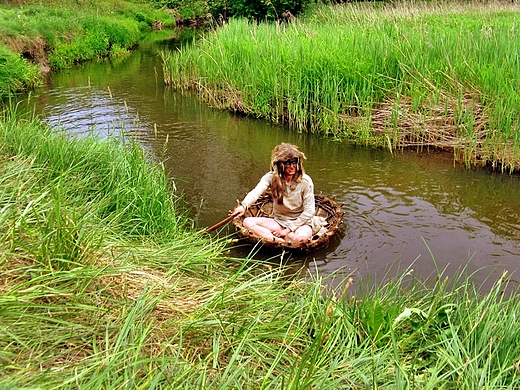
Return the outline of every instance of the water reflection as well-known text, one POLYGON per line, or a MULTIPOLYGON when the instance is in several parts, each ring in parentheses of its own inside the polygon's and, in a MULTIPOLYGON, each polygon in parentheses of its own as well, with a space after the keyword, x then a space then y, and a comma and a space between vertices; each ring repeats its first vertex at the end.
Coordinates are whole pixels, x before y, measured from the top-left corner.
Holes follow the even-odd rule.
POLYGON ((92 132, 102 137, 110 135, 118 135, 126 129, 131 130, 147 124, 139 123, 136 109, 128 106, 123 98, 114 98, 109 89, 105 90, 87 85, 78 86, 60 86, 50 89, 47 98, 55 104, 59 104, 58 110, 51 105, 47 114, 44 109, 43 114, 50 125, 69 129, 73 132, 83 134, 92 132))
MULTIPOLYGON (((163 86, 158 47, 150 44, 125 59, 115 62, 90 63, 52 75, 47 87, 33 94, 31 102, 46 120, 76 133, 94 132, 103 136, 123 131, 128 136, 138 137, 144 146, 160 159, 193 210, 193 215, 201 227, 212 225, 225 217, 237 200, 243 197, 269 168, 270 150, 280 142, 296 143, 309 156, 304 166, 315 182, 316 191, 335 196, 345 206, 344 231, 328 247, 304 258, 292 257, 293 264, 306 263, 311 273, 329 274, 339 272, 378 281, 393 266, 392 274, 411 267, 417 275, 424 277, 447 268, 448 275, 467 264, 469 272, 484 268, 474 279, 481 284, 491 272, 493 281, 505 270, 515 271, 520 253, 520 188, 518 175, 503 175, 480 170, 474 171, 454 165, 450 155, 409 152, 399 152, 393 155, 386 151, 353 147, 316 136, 295 133, 267 123, 210 109, 193 97, 180 95, 163 86)), ((246 256, 251 250, 251 245, 232 249, 232 255, 246 256)), ((269 259, 273 255, 259 251, 255 256, 269 259)))

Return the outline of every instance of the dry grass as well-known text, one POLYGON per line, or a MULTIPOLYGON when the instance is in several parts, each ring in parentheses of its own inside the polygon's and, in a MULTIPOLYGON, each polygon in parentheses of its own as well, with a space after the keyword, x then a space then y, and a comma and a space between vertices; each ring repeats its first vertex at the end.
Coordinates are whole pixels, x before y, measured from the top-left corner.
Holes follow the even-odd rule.
POLYGON ((477 155, 481 152, 487 136, 487 127, 489 119, 485 114, 484 106, 471 97, 467 97, 456 106, 448 101, 444 103, 433 104, 421 111, 414 110, 410 99, 403 99, 399 103, 391 102, 384 103, 373 109, 371 117, 371 123, 377 136, 390 132, 394 134, 396 128, 399 129, 395 147, 399 148, 422 147, 426 148, 430 147, 439 148, 451 151, 455 149, 465 147, 467 143, 476 142, 477 146, 477 155), (475 135, 473 141, 460 137, 462 124, 457 120, 458 112, 465 111, 470 111, 475 118, 473 128, 475 135))

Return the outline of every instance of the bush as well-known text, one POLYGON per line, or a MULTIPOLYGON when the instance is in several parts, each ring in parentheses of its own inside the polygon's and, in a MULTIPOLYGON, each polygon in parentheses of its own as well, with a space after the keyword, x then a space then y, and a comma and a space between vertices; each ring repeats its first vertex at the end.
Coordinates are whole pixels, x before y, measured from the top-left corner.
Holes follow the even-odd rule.
POLYGON ((214 18, 218 18, 220 14, 226 18, 233 17, 244 17, 249 19, 258 21, 273 20, 278 20, 286 18, 284 13, 288 11, 295 16, 302 12, 306 7, 316 1, 308 0, 225 0, 195 0, 191 2, 187 2, 182 0, 152 0, 153 6, 165 8, 174 9, 182 19, 189 19, 204 18, 209 11, 214 18))
POLYGON ((230 2, 229 10, 232 16, 243 17, 259 21, 266 20, 278 20, 284 18, 283 14, 288 11, 293 15, 298 15, 306 4, 311 2, 308 0, 256 0, 252 1, 248 0, 235 0, 230 2))

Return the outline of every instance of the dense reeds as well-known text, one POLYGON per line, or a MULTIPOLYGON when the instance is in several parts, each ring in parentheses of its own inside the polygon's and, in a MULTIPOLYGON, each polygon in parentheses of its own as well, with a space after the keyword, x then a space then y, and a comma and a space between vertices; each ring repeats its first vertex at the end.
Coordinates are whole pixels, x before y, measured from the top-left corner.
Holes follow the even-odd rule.
POLYGON ((517 5, 487 3, 456 5, 449 3, 438 5, 429 2, 426 6, 415 3, 394 3, 390 5, 356 4, 317 8, 305 18, 289 24, 253 24, 243 20, 232 20, 195 44, 176 52, 163 52, 165 82, 179 89, 196 89, 202 98, 218 107, 245 113, 287 125, 300 130, 310 130, 360 143, 385 146, 391 149, 403 147, 439 147, 455 151, 456 157, 469 163, 490 162, 505 169, 520 168, 519 86, 520 62, 516 47, 520 47, 520 35, 517 27, 520 21, 517 5))
POLYGON ((504 275, 489 292, 479 291, 471 285, 471 274, 451 281, 439 271, 432 283, 414 281, 412 271, 373 288, 347 280, 336 293, 325 286, 331 282, 316 275, 305 279, 286 275, 283 266, 222 257, 223 242, 194 232, 160 167, 131 141, 89 138, 73 139, 8 109, 0 121, 0 388, 89 389, 151 388, 274 389, 405 388, 440 389, 514 389, 520 386, 520 328, 516 325, 520 310, 518 293, 504 294, 509 285, 504 275))

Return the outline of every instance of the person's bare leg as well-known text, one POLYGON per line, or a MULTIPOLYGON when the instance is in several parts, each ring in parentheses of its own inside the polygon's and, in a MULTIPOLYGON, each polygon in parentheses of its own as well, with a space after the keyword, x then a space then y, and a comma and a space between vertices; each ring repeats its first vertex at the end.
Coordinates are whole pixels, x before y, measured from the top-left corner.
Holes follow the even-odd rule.
POLYGON ((246 217, 243 222, 244 227, 261 237, 265 238, 272 241, 285 241, 280 238, 273 235, 273 232, 282 230, 283 229, 275 220, 271 218, 261 217, 246 217))
POLYGON ((290 241, 296 243, 304 241, 308 239, 312 236, 312 229, 311 227, 307 225, 303 225, 296 229, 296 231, 294 232, 289 233, 285 238, 286 241, 290 241))

